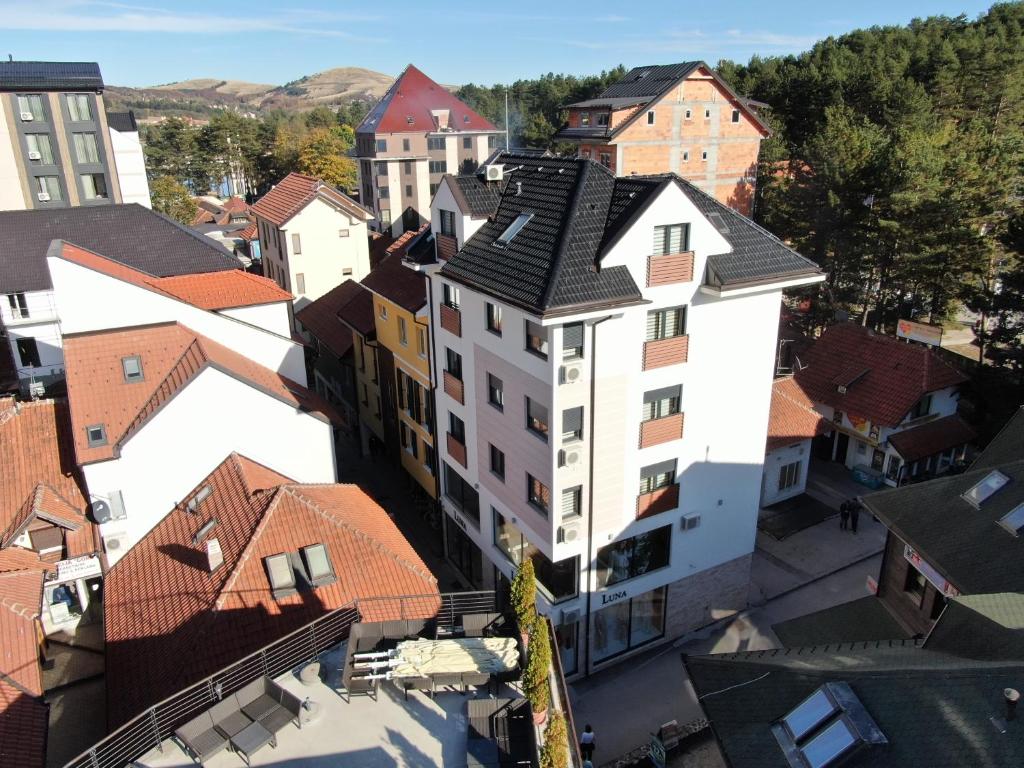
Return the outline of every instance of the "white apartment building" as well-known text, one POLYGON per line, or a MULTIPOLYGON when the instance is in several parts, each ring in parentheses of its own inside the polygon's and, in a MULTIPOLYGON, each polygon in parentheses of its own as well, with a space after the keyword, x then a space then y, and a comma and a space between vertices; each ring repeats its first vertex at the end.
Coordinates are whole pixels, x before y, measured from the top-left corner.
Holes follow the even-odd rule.
POLYGON ((358 203, 320 180, 292 172, 255 203, 250 209, 256 216, 263 274, 295 296, 295 310, 301 309, 348 279, 359 281, 370 272, 370 264, 367 225, 374 215, 358 203))
POLYGON ((753 223, 674 175, 618 178, 589 160, 502 153, 483 171, 504 184, 488 219, 474 231, 472 206, 461 205, 450 178, 432 202, 433 232, 456 238, 457 252, 426 269, 430 278, 438 429, 447 557, 473 582, 485 588, 511 576, 524 557, 532 557, 540 580, 540 604, 555 623, 566 673, 584 674, 745 607, 762 478, 781 290, 824 279, 817 267, 753 223))

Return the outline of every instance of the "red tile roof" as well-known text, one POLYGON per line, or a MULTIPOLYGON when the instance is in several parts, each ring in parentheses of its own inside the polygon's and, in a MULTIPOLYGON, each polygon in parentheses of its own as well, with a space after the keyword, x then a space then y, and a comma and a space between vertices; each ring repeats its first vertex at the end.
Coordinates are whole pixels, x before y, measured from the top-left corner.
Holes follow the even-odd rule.
POLYGON ((49 708, 42 700, 29 695, 0 677, 0 765, 22 768, 42 768, 46 763, 47 736, 48 730, 49 708))
POLYGON ((98 551, 93 525, 84 515, 84 508, 75 507, 52 487, 41 483, 36 487, 14 519, 0 537, 0 548, 7 548, 36 522, 39 521, 63 529, 67 559, 88 555, 98 551))
POLYGON ((911 462, 967 444, 977 436, 973 428, 959 416, 954 414, 890 435, 889 442, 906 462, 911 462))
POLYGON ((213 367, 278 399, 326 421, 340 422, 340 417, 333 407, 309 389, 177 323, 66 336, 64 340, 64 351, 75 451, 79 464, 115 458, 121 445, 133 435, 165 404, 207 367, 213 367), (124 380, 122 358, 140 356, 144 380, 130 383, 124 380), (89 447, 85 427, 103 424, 108 438, 105 446, 89 447))
POLYGON ((242 199, 236 196, 232 196, 225 201, 222 206, 224 210, 230 213, 245 213, 249 211, 250 206, 242 199))
POLYGON ((288 301, 292 301, 292 295, 267 278, 246 273, 240 269, 162 277, 157 277, 124 265, 101 255, 65 242, 60 254, 65 259, 115 278, 178 300, 206 310, 216 310, 288 301))
POLYGON ((813 407, 812 402, 793 378, 777 379, 773 385, 766 449, 769 452, 824 433, 829 429, 829 425, 813 407))
POLYGON ((322 196, 340 207, 350 214, 367 221, 373 218, 373 214, 353 199, 316 178, 292 172, 251 206, 251 210, 259 217, 267 220, 279 227, 284 225, 318 196, 322 196))
POLYGON ((497 131, 496 127, 443 87, 410 64, 395 81, 383 97, 371 110, 358 128, 356 132, 387 133, 424 133, 438 131, 433 112, 444 110, 449 111, 448 129, 452 131, 497 131))
POLYGON ((353 291, 354 295, 350 301, 338 310, 337 316, 345 324, 364 336, 373 336, 375 331, 375 321, 373 301, 373 294, 364 286, 357 283, 358 289, 353 291))
POLYGON ((801 365, 794 377, 802 389, 812 400, 868 420, 882 427, 892 427, 899 424, 924 394, 965 383, 968 378, 928 348, 877 334, 866 328, 850 323, 831 326, 800 359, 801 365), (841 394, 837 388, 846 385, 846 392, 841 394))
POLYGON ((23 570, 0 574, 0 672, 27 692, 37 696, 43 693, 41 672, 38 662, 38 638, 36 621, 39 617, 42 597, 42 572, 38 570, 23 570))
POLYGON ((296 319, 338 358, 343 357, 353 345, 352 329, 339 319, 340 311, 361 292, 365 292, 358 282, 347 280, 341 284, 295 313, 296 319))
POLYGON ((250 241, 258 239, 258 227, 256 222, 251 222, 247 227, 239 232, 237 236, 244 240, 250 241))
POLYGON ((369 290, 382 296, 409 311, 415 313, 427 304, 427 293, 426 280, 422 272, 415 271, 404 266, 402 262, 401 252, 396 252, 386 257, 377 268, 369 273, 361 282, 369 290))
MULTIPOLYGON (((356 599, 437 593, 436 581, 381 507, 354 485, 299 485, 237 454, 232 454, 109 571, 105 581, 105 621, 107 664, 108 713, 112 726, 131 718, 151 704, 279 638, 327 612, 344 606, 356 599), (317 543, 325 544, 338 579, 333 583, 277 600, 273 599, 263 558, 317 543), (209 573, 203 548, 192 543, 194 533, 213 517, 218 521, 208 537, 218 539, 225 561, 215 572, 209 573), (186 505, 204 485, 212 489, 195 514, 187 511, 186 505)), ((397 619, 397 605, 384 610, 397 619)))

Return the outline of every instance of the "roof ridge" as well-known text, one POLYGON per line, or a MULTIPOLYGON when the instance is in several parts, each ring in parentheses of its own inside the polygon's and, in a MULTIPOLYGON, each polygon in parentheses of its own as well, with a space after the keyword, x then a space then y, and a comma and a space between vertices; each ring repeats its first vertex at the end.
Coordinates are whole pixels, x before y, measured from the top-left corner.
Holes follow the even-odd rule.
MULTIPOLYGON (((248 561, 258 541, 280 501, 285 486, 281 485, 271 491, 273 495, 261 513, 258 522, 251 532, 231 571, 221 586, 217 597, 208 613, 211 617, 215 617, 223 605, 229 593, 240 576, 243 567, 248 561)), ((239 482, 246 488, 244 474, 239 466, 233 462, 233 470, 237 473, 239 482)), ((250 502, 257 493, 250 493, 249 496, 250 502)))
POLYGON ((553 268, 543 295, 540 300, 541 307, 545 310, 550 306, 555 293, 564 264, 570 241, 575 233, 577 215, 584 193, 589 176, 591 161, 587 160, 575 161, 579 169, 576 180, 576 185, 569 205, 562 219, 562 225, 558 237, 558 248, 553 257, 553 268))

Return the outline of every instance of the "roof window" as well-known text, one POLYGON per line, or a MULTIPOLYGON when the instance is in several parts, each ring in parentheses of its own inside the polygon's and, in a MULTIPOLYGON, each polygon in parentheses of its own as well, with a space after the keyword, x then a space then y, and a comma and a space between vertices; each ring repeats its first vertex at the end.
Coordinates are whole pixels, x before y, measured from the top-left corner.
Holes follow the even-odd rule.
POLYGON ((297 584, 293 567, 289 556, 286 552, 264 558, 264 562, 268 575, 274 599, 278 600, 293 595, 297 593, 297 584))
POLYGON ((637 81, 641 80, 645 78, 650 74, 650 70, 643 70, 637 74, 635 80, 637 81))
POLYGON ((127 383, 133 383, 143 380, 143 370, 140 356, 134 355, 121 358, 124 381, 127 383))
POLYGON ((208 536, 218 524, 217 518, 211 518, 198 529, 193 536, 193 545, 197 545, 205 540, 208 536))
POLYGON ((312 586, 316 587, 332 583, 337 579, 325 545, 319 542, 318 544, 303 547, 301 551, 312 586))
POLYGON ((212 486, 208 484, 203 486, 187 504, 187 510, 192 513, 195 513, 199 507, 212 493, 212 486))
POLYGON ((102 446, 107 444, 107 438, 104 424, 92 425, 86 427, 86 431, 88 447, 95 447, 102 446))
POLYGON ((1016 506, 1007 514, 1000 519, 999 523, 1011 533, 1019 537, 1024 530, 1024 502, 1016 506))
POLYGON ((974 507, 979 509, 984 502, 1001 489, 1009 482, 1009 478, 1005 475, 997 470, 992 470, 986 477, 962 494, 962 498, 974 507))
POLYGON ((706 216, 709 222, 722 234, 727 234, 731 231, 719 212, 709 212, 706 216))
POLYGON ((505 230, 495 242, 495 246, 506 247, 533 217, 534 213, 524 213, 519 214, 516 218, 505 230))

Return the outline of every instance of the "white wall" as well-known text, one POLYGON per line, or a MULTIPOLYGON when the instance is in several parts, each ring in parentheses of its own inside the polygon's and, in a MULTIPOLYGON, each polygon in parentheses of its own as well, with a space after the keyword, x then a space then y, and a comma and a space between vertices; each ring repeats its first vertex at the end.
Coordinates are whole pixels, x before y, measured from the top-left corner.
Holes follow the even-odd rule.
POLYGON ((366 223, 317 198, 290 220, 282 230, 282 236, 285 240, 290 281, 289 288, 294 295, 296 308, 300 308, 317 299, 348 279, 359 281, 369 273, 370 267, 366 223), (292 237, 295 232, 300 236, 301 254, 295 254, 292 237), (299 272, 304 275, 305 292, 299 293, 296 276, 299 272), (341 229, 348 230, 348 237, 338 236, 341 229), (351 274, 345 274, 346 269, 352 270, 351 274))
POLYGON ((232 318, 265 330, 282 337, 290 337, 292 324, 290 307, 292 302, 285 301, 281 302, 218 310, 217 314, 232 318))
POLYGON ((805 491, 811 453, 811 440, 807 439, 769 452, 765 455, 761 499, 761 506, 767 506, 801 494, 805 491), (782 468, 796 462, 801 464, 797 481, 793 486, 783 490, 779 490, 779 481, 782 468))
POLYGON ((11 93, 0 93, 0 210, 23 210, 29 207, 26 203, 18 170, 18 158, 20 154, 20 150, 16 153, 14 147, 18 145, 19 139, 17 133, 10 130, 8 123, 11 93))
POLYGON ((57 321, 57 315, 52 290, 24 292, 24 296, 28 313, 27 317, 14 317, 6 294, 0 294, 0 318, 6 328, 15 365, 18 369, 19 377, 25 379, 35 376, 59 376, 63 371, 63 357, 61 337, 57 321), (18 338, 36 338, 41 365, 37 367, 23 367, 17 348, 18 338))
MULTIPOLYGON (((441 233, 441 209, 452 211, 455 215, 455 222, 457 247, 461 248, 465 242, 469 238, 486 223, 486 218, 472 219, 467 211, 462 211, 451 191, 450 186, 454 181, 449 177, 444 177, 430 205, 432 232, 441 233)), ((486 137, 482 138, 486 143, 486 137)))
MULTIPOLYGON (((87 484, 92 495, 105 496, 112 491, 121 490, 128 519, 101 525, 103 538, 123 533, 133 545, 158 523, 173 507, 234 450, 300 483, 330 483, 336 481, 332 426, 215 369, 207 368, 180 392, 122 447, 120 458, 83 466, 87 484)), ((128 549, 126 545, 119 554, 109 553, 112 563, 128 549)))
POLYGON ((147 208, 152 207, 143 151, 138 132, 120 132, 111 128, 109 131, 114 163, 119 184, 122 204, 137 203, 147 208))

